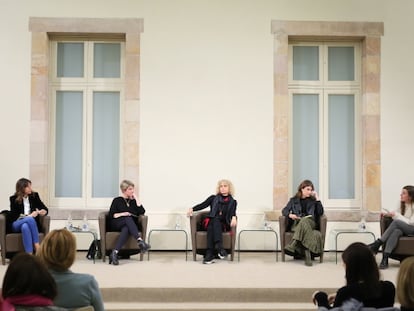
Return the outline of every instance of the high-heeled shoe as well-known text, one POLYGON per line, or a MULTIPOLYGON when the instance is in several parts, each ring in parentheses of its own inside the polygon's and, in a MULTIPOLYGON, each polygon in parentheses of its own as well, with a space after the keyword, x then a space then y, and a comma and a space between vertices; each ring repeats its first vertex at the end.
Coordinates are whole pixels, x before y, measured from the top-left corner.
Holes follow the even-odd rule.
POLYGON ((118 252, 115 250, 113 250, 109 256, 109 264, 118 265, 119 263, 118 256, 118 252))

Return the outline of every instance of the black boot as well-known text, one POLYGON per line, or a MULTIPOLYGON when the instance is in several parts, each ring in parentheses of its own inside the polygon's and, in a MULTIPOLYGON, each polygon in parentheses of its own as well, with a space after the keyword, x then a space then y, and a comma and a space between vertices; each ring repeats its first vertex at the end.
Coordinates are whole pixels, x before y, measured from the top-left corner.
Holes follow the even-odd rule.
POLYGON ((381 245, 383 244, 382 240, 378 239, 377 240, 367 246, 370 248, 374 254, 377 254, 381 245))
POLYGON ((145 242, 144 240, 140 239, 137 240, 138 246, 140 248, 140 252, 143 253, 147 252, 151 247, 150 244, 146 243, 145 242))
POLYGON ((390 254, 388 253, 383 253, 383 257, 379 266, 380 269, 387 269, 388 267, 388 261, 390 254))
POLYGON ((306 248, 304 251, 305 253, 305 265, 308 266, 312 266, 312 262, 310 250, 306 248))
POLYGON ((117 250, 113 250, 109 256, 109 264, 118 265, 119 263, 118 256, 118 252, 117 250))

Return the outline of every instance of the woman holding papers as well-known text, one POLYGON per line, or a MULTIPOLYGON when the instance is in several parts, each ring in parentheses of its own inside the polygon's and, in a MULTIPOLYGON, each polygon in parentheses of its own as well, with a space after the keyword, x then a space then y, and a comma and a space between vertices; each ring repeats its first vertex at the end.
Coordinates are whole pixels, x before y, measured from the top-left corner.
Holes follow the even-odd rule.
POLYGON ((408 185, 402 188, 400 196, 400 207, 393 211, 388 211, 382 216, 387 217, 391 217, 393 220, 381 237, 371 244, 368 245, 374 253, 377 253, 382 244, 386 243, 386 244, 383 250, 383 257, 379 267, 380 269, 384 269, 388 268, 388 260, 390 255, 397 245, 399 238, 403 235, 414 235, 414 186, 408 185))
POLYGON ((120 187, 122 195, 113 199, 109 213, 111 230, 120 231, 121 233, 112 252, 109 257, 109 264, 119 265, 118 256, 118 252, 126 242, 129 236, 131 235, 135 238, 142 253, 146 252, 151 247, 141 238, 141 234, 138 227, 137 219, 139 215, 143 215, 145 212, 144 208, 137 198, 135 194, 134 184, 128 180, 121 181, 120 187))
POLYGON ((32 184, 30 180, 25 178, 21 178, 16 183, 16 191, 14 195, 10 197, 10 215, 8 220, 11 224, 12 232, 21 233, 22 235, 23 245, 26 253, 34 254, 39 247, 39 233, 41 229, 39 216, 43 216, 48 214, 48 209, 42 201, 38 193, 32 190, 32 184))
POLYGON ((300 183, 296 195, 290 199, 286 206, 282 211, 282 215, 289 218, 288 230, 294 231, 292 242, 285 247, 285 253, 291 256, 305 258, 305 263, 308 267, 312 265, 312 256, 320 255, 323 250, 323 242, 321 233, 319 230, 319 222, 320 216, 324 214, 324 209, 320 201, 317 193, 314 189, 313 183, 309 180, 305 180, 300 183))

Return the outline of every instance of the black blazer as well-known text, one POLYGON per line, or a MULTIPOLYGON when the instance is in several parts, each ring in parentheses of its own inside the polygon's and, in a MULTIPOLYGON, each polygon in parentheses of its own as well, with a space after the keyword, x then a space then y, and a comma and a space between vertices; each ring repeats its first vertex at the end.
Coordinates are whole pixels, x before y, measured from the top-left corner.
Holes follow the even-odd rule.
MULTIPOLYGON (((10 197, 10 213, 7 218, 7 222, 11 224, 18 219, 21 214, 24 214, 24 206, 23 201, 19 203, 19 202, 16 201, 17 196, 15 195, 14 195, 10 197)), ((37 209, 39 210, 44 209, 48 214, 48 209, 45 205, 41 200, 38 193, 37 192, 33 192, 29 195, 30 211, 31 213, 37 209)), ((39 232, 41 232, 41 226, 39 218, 39 216, 35 217, 35 218, 39 232)))
MULTIPOLYGON (((291 198, 286 206, 282 211, 282 215, 288 217, 290 213, 301 217, 308 215, 312 215, 312 216, 316 223, 317 228, 319 231, 320 223, 320 216, 324 215, 324 210, 323 206, 321 202, 311 198, 306 199, 305 215, 302 214, 302 208, 300 198, 295 196, 291 198)), ((289 217, 288 229, 289 231, 293 223, 293 221, 289 217)))

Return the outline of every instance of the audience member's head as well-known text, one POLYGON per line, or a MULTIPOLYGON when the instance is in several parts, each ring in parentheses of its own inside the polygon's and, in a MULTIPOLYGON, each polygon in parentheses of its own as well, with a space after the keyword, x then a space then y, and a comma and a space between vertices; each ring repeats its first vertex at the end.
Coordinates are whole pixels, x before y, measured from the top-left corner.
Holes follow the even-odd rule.
POLYGON ((2 288, 2 295, 4 299, 15 296, 32 295, 39 295, 53 300, 57 294, 57 287, 53 278, 41 261, 35 256, 25 253, 16 254, 10 263, 4 276, 2 288))
POLYGON ((40 258, 48 268, 57 271, 65 271, 69 269, 75 261, 76 255, 76 240, 75 236, 71 232, 66 229, 60 229, 56 230, 53 230, 48 233, 43 240, 37 253, 40 258))
POLYGON ((359 242, 356 242, 349 245, 344 251, 342 255, 342 259, 345 266, 346 276, 345 274, 347 285, 359 283, 366 285, 365 289, 373 294, 379 285, 380 279, 379 270, 373 253, 367 245, 359 242))
POLYGON ((414 257, 410 257, 403 260, 400 267, 397 278, 397 298, 402 307, 409 309, 414 309, 414 257))

